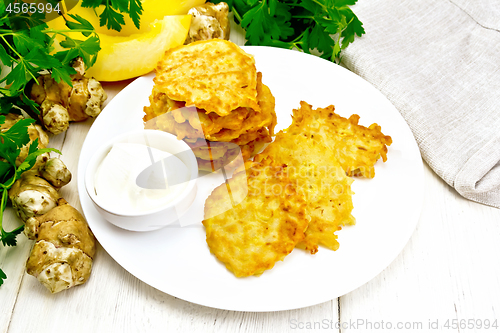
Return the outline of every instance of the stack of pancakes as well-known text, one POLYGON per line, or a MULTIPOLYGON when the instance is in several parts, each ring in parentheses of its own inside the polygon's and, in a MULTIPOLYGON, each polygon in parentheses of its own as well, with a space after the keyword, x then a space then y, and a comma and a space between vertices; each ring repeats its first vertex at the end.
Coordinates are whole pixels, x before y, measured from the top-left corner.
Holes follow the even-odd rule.
POLYGON ((146 128, 162 130, 176 135, 178 139, 183 140, 191 147, 197 159, 200 170, 213 171, 229 164, 241 155, 240 161, 248 160, 261 150, 265 144, 271 142, 276 121, 275 100, 269 88, 262 83, 262 74, 256 71, 254 58, 233 43, 218 39, 196 42, 169 50, 158 64, 149 106, 144 107, 145 114, 144 119, 146 128))

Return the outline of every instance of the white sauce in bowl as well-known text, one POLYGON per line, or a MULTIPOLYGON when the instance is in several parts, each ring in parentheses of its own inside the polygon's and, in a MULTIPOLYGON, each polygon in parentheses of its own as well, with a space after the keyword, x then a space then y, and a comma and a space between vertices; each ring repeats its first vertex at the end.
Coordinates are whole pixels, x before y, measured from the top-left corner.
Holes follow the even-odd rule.
POLYGON ((144 212, 160 208, 167 205, 178 197, 181 192, 186 188, 190 179, 190 173, 186 165, 177 157, 167 152, 138 143, 115 143, 112 147, 99 166, 95 175, 94 188, 103 208, 113 212, 124 214, 131 214, 144 212))

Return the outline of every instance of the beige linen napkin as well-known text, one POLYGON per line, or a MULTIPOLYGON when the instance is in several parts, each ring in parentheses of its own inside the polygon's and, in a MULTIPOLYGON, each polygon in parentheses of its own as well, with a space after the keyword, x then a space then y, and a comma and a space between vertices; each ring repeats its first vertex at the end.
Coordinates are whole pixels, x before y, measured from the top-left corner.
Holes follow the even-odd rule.
POLYGON ((353 9, 364 25, 367 34, 355 40, 344 52, 342 60, 345 66, 376 86, 398 109, 411 128, 425 160, 437 174, 466 198, 500 208, 500 0, 359 0, 353 9))

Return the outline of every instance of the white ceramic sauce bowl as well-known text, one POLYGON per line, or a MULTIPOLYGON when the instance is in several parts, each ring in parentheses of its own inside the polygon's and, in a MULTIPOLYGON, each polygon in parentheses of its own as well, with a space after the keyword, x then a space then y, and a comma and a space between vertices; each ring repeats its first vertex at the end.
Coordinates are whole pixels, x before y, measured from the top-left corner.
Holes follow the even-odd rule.
POLYGON ((107 221, 121 228, 132 231, 150 231, 162 228, 178 220, 189 208, 195 199, 197 190, 196 182, 198 175, 198 166, 196 158, 189 146, 184 142, 177 139, 175 135, 158 130, 140 130, 126 133, 118 136, 112 139, 96 150, 88 163, 85 174, 85 184, 86 190, 97 210, 107 221), (115 143, 138 143, 167 152, 176 156, 185 164, 189 172, 189 180, 187 186, 177 195, 175 199, 164 206, 149 210, 131 213, 125 213, 106 207, 106 203, 96 194, 95 185, 95 175, 100 165, 115 143))

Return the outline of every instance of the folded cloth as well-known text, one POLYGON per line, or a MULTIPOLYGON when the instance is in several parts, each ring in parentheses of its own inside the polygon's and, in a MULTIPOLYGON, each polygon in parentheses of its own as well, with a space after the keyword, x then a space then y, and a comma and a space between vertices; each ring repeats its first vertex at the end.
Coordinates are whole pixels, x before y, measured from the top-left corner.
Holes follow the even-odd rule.
POLYGON ((500 208, 500 0, 360 0, 352 9, 363 23, 366 34, 354 41, 343 53, 342 61, 345 66, 376 86, 398 109, 409 125, 420 148, 423 158, 438 175, 464 197, 474 201, 500 208))

